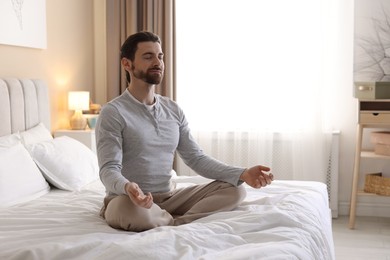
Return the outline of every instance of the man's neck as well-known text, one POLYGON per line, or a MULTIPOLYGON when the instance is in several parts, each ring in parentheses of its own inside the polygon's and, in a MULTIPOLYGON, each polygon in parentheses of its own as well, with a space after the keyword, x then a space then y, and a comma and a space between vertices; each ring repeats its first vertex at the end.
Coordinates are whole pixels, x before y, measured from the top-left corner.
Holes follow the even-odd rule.
POLYGON ((155 90, 155 85, 146 83, 145 82, 139 83, 135 82, 131 82, 128 86, 128 90, 132 95, 135 98, 142 103, 147 105, 151 105, 155 102, 154 98, 155 90))

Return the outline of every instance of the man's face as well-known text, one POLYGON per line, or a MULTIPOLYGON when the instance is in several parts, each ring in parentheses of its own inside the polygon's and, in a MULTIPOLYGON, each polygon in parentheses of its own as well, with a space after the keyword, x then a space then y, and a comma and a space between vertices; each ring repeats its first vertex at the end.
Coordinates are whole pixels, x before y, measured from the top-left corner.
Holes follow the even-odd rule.
POLYGON ((163 55, 160 44, 156 42, 140 42, 136 51, 134 60, 132 63, 131 70, 134 77, 143 81, 149 84, 160 84, 162 80, 163 76, 164 68, 163 55))

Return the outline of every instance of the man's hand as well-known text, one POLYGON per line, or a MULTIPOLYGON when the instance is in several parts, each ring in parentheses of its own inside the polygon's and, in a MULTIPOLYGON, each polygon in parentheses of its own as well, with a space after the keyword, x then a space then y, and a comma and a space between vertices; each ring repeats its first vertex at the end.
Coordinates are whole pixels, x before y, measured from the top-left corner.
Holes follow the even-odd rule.
POLYGON ((273 177, 272 173, 264 173, 270 171, 270 168, 269 168, 265 166, 258 165, 247 169, 244 171, 240 177, 240 180, 244 181, 246 183, 250 186, 254 188, 259 188, 264 187, 272 182, 274 177, 273 177))
POLYGON ((153 202, 153 198, 150 192, 145 195, 143 192, 136 183, 132 182, 128 182, 125 186, 125 190, 127 194, 133 202, 135 204, 141 207, 149 209, 152 206, 153 202))

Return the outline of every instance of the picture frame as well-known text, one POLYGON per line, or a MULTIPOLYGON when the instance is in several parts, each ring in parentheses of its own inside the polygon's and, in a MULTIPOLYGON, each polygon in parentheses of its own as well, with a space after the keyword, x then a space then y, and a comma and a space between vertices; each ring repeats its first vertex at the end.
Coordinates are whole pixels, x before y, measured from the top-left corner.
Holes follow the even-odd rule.
POLYGON ((355 0, 354 26, 354 81, 357 82, 361 81, 370 82, 390 82, 390 26, 388 22, 390 19, 390 1, 386 0, 355 0))
POLYGON ((2 0, 0 3, 0 44, 34 48, 43 49, 47 48, 46 17, 46 0, 30 0, 26 1, 22 0, 2 0))

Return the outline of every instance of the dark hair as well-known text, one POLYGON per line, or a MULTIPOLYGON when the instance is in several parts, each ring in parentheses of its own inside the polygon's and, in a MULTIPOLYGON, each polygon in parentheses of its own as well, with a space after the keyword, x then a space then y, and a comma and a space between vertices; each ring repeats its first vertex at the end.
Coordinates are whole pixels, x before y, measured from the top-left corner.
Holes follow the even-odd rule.
MULTIPOLYGON (((157 42, 161 45, 161 41, 159 37, 159 36, 151 32, 143 31, 142 31, 131 35, 127 38, 121 47, 120 54, 120 58, 126 58, 132 61, 134 61, 135 55, 135 53, 137 49, 138 43, 143 42, 157 42)), ((126 70, 126 77, 128 84, 130 81, 130 75, 126 70)))

